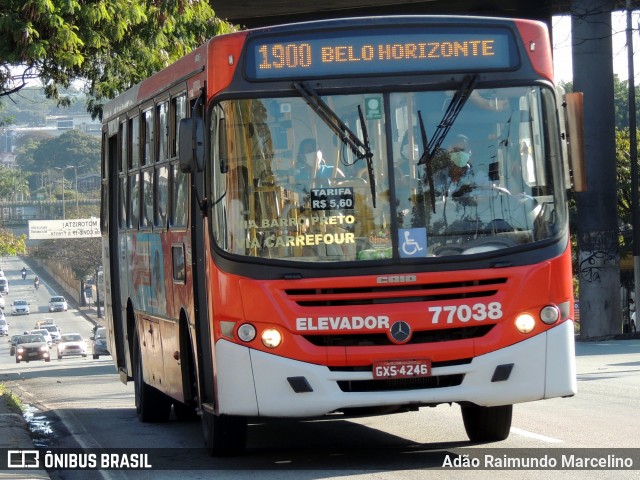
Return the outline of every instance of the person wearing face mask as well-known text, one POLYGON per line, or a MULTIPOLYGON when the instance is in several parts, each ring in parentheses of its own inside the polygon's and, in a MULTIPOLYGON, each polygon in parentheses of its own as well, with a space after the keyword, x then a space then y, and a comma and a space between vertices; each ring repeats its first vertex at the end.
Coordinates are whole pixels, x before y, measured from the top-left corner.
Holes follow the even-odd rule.
POLYGON ((469 140, 464 134, 459 134, 455 136, 454 143, 447 149, 448 164, 439 170, 434 175, 434 184, 437 191, 438 195, 447 196, 454 198, 462 196, 470 192, 473 186, 476 182, 473 169, 470 163, 472 153, 469 147, 469 140))

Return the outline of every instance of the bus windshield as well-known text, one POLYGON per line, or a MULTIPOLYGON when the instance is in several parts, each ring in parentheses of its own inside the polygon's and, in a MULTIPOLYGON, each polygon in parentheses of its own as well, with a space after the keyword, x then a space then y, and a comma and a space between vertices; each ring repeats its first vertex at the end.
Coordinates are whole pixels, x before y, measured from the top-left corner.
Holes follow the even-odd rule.
POLYGON ((554 91, 542 86, 471 89, 463 100, 455 102, 460 90, 321 95, 322 108, 304 94, 287 97, 226 100, 215 106, 211 126, 212 161, 213 231, 217 245, 232 254, 293 261, 336 262, 387 259, 412 259, 475 254, 528 245, 560 235, 566 222, 566 207, 554 91))

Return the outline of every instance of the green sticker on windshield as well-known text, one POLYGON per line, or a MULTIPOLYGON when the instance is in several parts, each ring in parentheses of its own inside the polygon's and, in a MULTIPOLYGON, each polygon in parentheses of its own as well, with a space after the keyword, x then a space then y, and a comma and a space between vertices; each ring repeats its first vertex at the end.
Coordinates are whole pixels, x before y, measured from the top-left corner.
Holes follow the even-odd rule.
POLYGON ((367 120, 371 120, 382 119, 382 107, 383 105, 381 96, 377 96, 373 97, 367 97, 365 100, 365 115, 367 120))

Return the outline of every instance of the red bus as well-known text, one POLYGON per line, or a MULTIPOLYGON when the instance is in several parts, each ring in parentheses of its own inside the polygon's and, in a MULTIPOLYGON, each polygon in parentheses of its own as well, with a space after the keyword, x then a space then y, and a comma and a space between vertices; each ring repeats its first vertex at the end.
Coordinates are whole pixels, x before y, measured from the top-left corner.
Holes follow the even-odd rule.
POLYGON ((249 422, 256 417, 300 417, 388 413, 447 403, 459 403, 468 436, 475 441, 500 441, 509 435, 513 404, 576 394, 571 258, 566 193, 570 183, 562 98, 552 83, 551 47, 546 26, 536 21, 491 18, 403 16, 319 21, 242 31, 213 38, 196 50, 106 104, 103 119, 102 222, 106 296, 105 309, 111 351, 122 381, 134 381, 137 415, 141 421, 167 421, 172 406, 177 418, 201 417, 206 445, 214 456, 242 451, 249 422))

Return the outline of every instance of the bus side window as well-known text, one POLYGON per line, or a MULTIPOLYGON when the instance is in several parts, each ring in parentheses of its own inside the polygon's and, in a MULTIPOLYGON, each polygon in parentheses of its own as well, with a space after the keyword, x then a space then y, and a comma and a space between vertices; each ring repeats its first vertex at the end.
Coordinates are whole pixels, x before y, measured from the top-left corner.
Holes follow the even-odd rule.
POLYGON ((127 177, 122 175, 119 179, 119 186, 118 190, 119 200, 118 204, 119 206, 119 225, 120 229, 126 229, 127 225, 128 215, 128 200, 127 177))
POLYGON ((172 275, 174 283, 180 283, 184 284, 186 281, 186 273, 185 264, 184 245, 174 245, 171 247, 172 251, 172 267, 173 273, 172 275))
POLYGON ((141 227, 151 227, 154 220, 153 175, 153 169, 147 169, 142 172, 142 204, 141 227))
POLYGON ((155 171, 155 200, 156 206, 154 223, 156 227, 165 227, 167 222, 169 197, 169 179, 168 166, 164 165, 159 167, 155 171))
POLYGON ((139 211, 140 207, 139 190, 139 172, 135 171, 133 174, 129 175, 129 221, 128 226, 133 229, 137 229, 139 226, 139 211))
POLYGON ((178 227, 184 227, 187 225, 188 213, 188 188, 187 175, 180 170, 180 166, 177 164, 172 165, 172 181, 173 183, 171 205, 171 226, 178 227))

